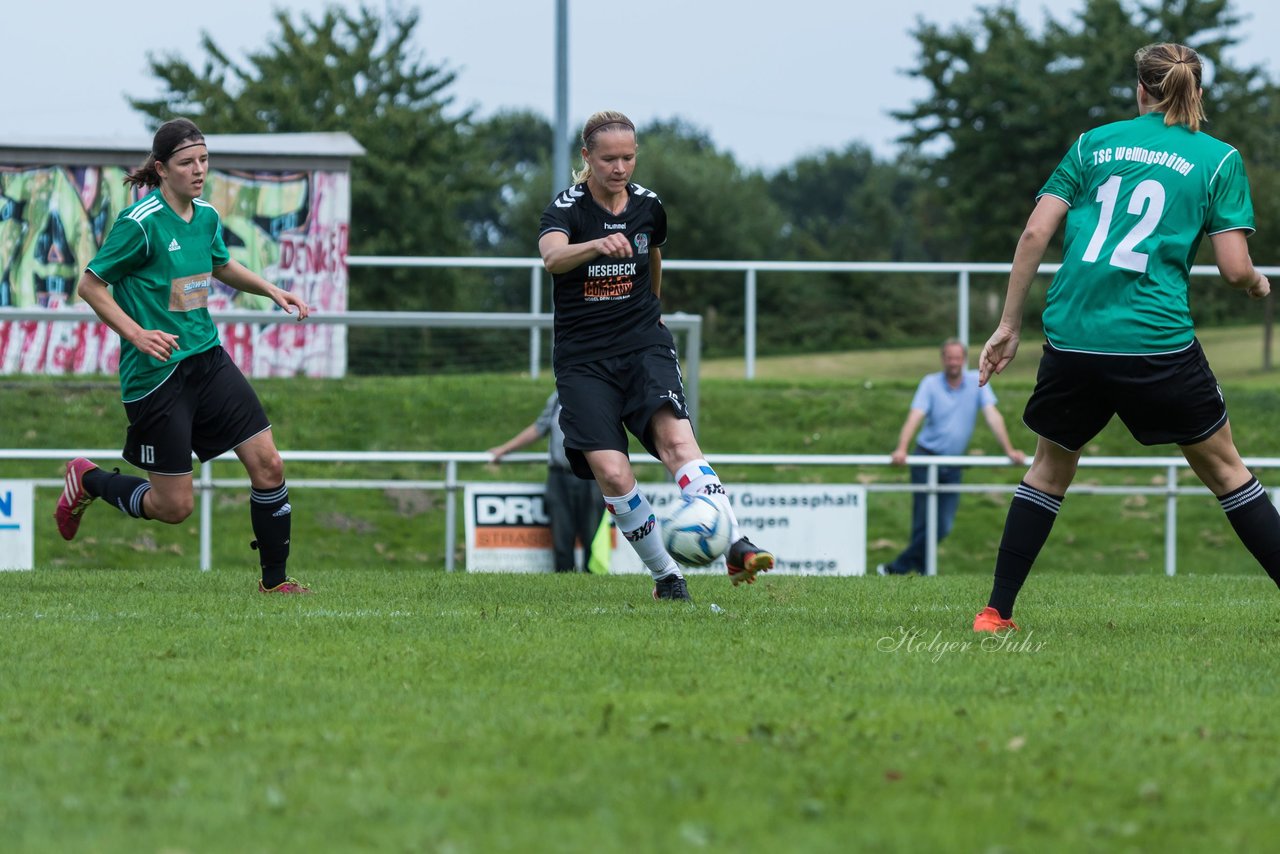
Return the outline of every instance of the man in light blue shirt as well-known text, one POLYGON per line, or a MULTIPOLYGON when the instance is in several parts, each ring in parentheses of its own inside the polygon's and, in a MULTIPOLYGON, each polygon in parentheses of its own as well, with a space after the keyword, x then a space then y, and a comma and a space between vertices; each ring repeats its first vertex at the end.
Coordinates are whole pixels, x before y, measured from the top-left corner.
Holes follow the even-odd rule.
MULTIPOLYGON (((1010 461, 1019 464, 1025 462, 1025 454, 1011 445, 1003 417, 996 407, 996 398, 989 385, 980 387, 978 371, 967 369, 967 349, 958 339, 952 338, 943 342, 941 349, 942 372, 927 374, 919 384, 892 456, 895 465, 904 465, 912 437, 923 424, 912 455, 959 456, 966 452, 980 411, 1010 461)), ((927 493, 913 493, 912 531, 909 545, 892 562, 876 567, 879 575, 924 574, 927 542, 927 493)), ((958 507, 959 492, 942 492, 937 497, 937 535, 939 542, 950 533, 958 507)), ((938 469, 938 484, 955 484, 961 482, 962 467, 944 466, 938 469)), ((912 484, 927 484, 928 470, 926 466, 911 466, 912 484)))

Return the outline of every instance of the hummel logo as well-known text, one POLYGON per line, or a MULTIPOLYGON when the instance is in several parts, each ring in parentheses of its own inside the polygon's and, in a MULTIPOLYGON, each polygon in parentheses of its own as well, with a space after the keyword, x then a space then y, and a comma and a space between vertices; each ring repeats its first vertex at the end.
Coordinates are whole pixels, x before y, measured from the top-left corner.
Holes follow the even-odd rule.
POLYGON ((168 252, 180 251, 181 247, 175 238, 171 240, 171 242, 168 247, 168 252))
POLYGON ((273 517, 280 517, 292 514, 291 513, 291 506, 287 501, 284 505, 272 514, 273 517))

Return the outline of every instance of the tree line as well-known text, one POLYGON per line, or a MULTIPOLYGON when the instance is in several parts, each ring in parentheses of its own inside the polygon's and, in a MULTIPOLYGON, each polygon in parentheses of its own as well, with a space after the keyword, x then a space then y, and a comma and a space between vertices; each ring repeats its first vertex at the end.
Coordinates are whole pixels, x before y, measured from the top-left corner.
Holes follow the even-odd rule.
MULTIPOLYGON (((918 53, 908 74, 926 83, 928 95, 894 113, 908 127, 896 156, 880 158, 859 141, 807 155, 773 172, 744 168, 702 129, 677 117, 640 127, 642 183, 658 190, 670 215, 669 258, 835 261, 1008 261, 1037 191, 1080 132, 1137 114, 1133 51, 1145 43, 1174 40, 1194 47, 1206 61, 1205 129, 1240 149, 1251 177, 1259 236, 1272 235, 1280 218, 1280 101, 1276 84, 1261 67, 1235 65, 1226 58, 1245 24, 1228 0, 1164 0, 1133 5, 1114 0, 1088 0, 1078 13, 1034 29, 1009 5, 978 8, 972 21, 946 29, 921 20, 912 31, 918 53)), ((276 12, 277 33, 239 62, 205 34, 200 67, 173 56, 150 57, 150 69, 163 88, 157 99, 130 101, 154 126, 176 115, 191 117, 208 133, 348 131, 368 150, 352 164, 352 255, 533 255, 540 212, 552 196, 551 123, 533 112, 507 112, 483 118, 453 105, 454 73, 414 48, 414 33, 426 23, 417 11, 334 8, 317 17, 276 12)), ((853 286, 848 275, 772 274, 760 290, 760 316, 786 319, 760 326, 761 353, 812 352, 933 340, 953 312, 953 283, 932 277, 899 275, 853 286)), ((352 269, 350 303, 353 310, 526 311, 527 273, 352 269)), ((673 281, 663 290, 666 310, 703 313, 708 354, 734 354, 744 309, 741 276, 710 273, 673 281)), ((363 365, 362 347, 393 345, 413 355, 399 369, 417 371, 439 363, 441 345, 428 330, 379 330, 371 337, 352 331, 352 365, 363 365)), ((1229 323, 1253 316, 1219 284, 1194 285, 1193 309, 1200 323, 1229 323)), ((1277 263, 1276 241, 1254 239, 1250 248, 1259 264, 1277 263)), ((1003 293, 1003 280, 978 285, 979 292, 1003 293)))

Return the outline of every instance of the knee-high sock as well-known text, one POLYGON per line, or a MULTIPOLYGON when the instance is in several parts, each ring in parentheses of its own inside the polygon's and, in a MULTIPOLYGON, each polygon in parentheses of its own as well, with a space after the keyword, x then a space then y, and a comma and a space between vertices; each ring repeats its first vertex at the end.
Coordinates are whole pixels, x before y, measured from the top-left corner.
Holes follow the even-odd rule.
POLYGON ((1256 478, 1252 478, 1245 485, 1219 498, 1220 503, 1237 536, 1275 583, 1280 587, 1280 515, 1269 500, 1264 489, 1256 478))
POLYGON ((726 492, 717 474, 705 459, 696 459, 682 466, 675 474, 675 479, 684 495, 705 495, 717 503, 725 514, 730 524, 730 543, 736 542, 742 535, 739 524, 726 492))
POLYGON ((994 607, 1006 620, 1011 617, 1015 600, 1038 554, 1048 537, 1061 506, 1063 496, 1054 496, 1031 487, 1024 481, 1017 488, 1009 510, 996 561, 993 586, 988 605, 994 607))
POLYGON ((617 497, 604 496, 607 511, 613 515, 616 527, 620 530, 655 579, 667 576, 673 572, 680 573, 674 560, 667 552, 658 533, 658 524, 651 505, 641 493, 637 484, 627 494, 617 497))
POLYGON ((147 480, 136 476, 122 474, 117 470, 109 472, 101 468, 95 468, 84 474, 82 480, 85 489, 91 496, 103 498, 122 512, 136 518, 147 518, 143 510, 143 498, 152 488, 147 480))
POLYGON ((251 488, 250 505, 251 521, 255 539, 253 546, 259 553, 263 586, 269 588, 274 587, 285 581, 287 560, 289 556, 291 535, 291 507, 289 503, 287 485, 282 483, 279 487, 262 490, 251 488))

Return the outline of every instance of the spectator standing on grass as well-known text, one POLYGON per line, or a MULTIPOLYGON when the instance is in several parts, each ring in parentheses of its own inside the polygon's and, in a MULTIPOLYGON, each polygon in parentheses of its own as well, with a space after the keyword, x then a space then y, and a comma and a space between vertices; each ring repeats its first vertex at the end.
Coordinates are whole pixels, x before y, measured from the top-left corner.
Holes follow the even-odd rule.
POLYGON ((686 495, 705 494, 720 505, 731 525, 731 544, 727 555, 728 573, 735 585, 773 567, 774 555, 752 544, 742 533, 719 478, 704 457, 690 425, 673 337, 661 321, 661 253, 667 238, 667 216, 656 193, 630 181, 636 164, 637 142, 634 124, 622 113, 607 110, 590 116, 581 132, 583 168, 574 178, 574 185, 558 193, 542 214, 538 244, 542 259, 554 282, 554 364, 567 457, 576 475, 598 481, 609 513, 655 579, 655 599, 690 600, 684 574, 662 544, 652 507, 641 492, 629 462, 627 430, 638 438, 651 455, 661 460, 686 495))
POLYGON ((507 454, 525 447, 548 435, 548 466, 544 503, 551 529, 555 572, 572 572, 576 570, 575 541, 581 540, 589 563, 590 550, 604 512, 604 503, 599 487, 593 479, 582 479, 574 475, 565 452, 563 431, 559 422, 561 408, 558 392, 553 391, 536 420, 504 443, 489 450, 493 463, 498 463, 507 454))
MULTIPOLYGON (((980 384, 978 371, 967 369, 967 348, 959 339, 949 338, 941 346, 942 371, 926 375, 919 383, 891 459, 895 465, 904 465, 912 438, 923 425, 912 454, 919 456, 958 456, 966 453, 979 411, 1011 462, 1019 465, 1025 462, 1025 454, 1012 446, 1003 417, 997 408, 997 400, 991 388, 980 384)), ((915 491, 912 498, 912 525, 909 544, 892 562, 876 566, 879 575, 924 574, 927 545, 927 493, 915 491)), ((960 498, 959 492, 940 492, 937 497, 937 541, 943 540, 952 529, 960 498)), ((937 477, 939 485, 959 484, 964 474, 960 466, 939 466, 937 477)), ((923 485, 928 481, 928 466, 911 466, 910 476, 912 484, 923 485)))
POLYGON ((187 519, 194 507, 192 453, 203 462, 234 450, 250 477, 250 516, 261 567, 260 592, 294 594, 311 592, 285 574, 291 539, 291 508, 281 460, 267 418, 256 393, 222 347, 206 306, 215 278, 236 290, 266 296, 300 321, 310 313, 307 304, 230 259, 217 210, 200 198, 208 170, 208 152, 202 132, 189 120, 175 118, 158 128, 145 163, 126 178, 127 184, 152 190, 121 213, 81 278, 77 293, 122 340, 119 369, 123 404, 129 423, 122 458, 148 473, 148 479, 104 470, 84 457, 66 463, 64 491, 54 512, 58 530, 66 541, 75 537, 87 506, 98 497, 132 517, 177 524, 187 519))
POLYGON ((1234 446, 1224 398, 1195 335, 1188 303, 1189 274, 1203 236, 1209 236, 1220 273, 1228 285, 1258 300, 1270 295, 1270 282, 1253 267, 1246 239, 1255 230, 1251 195, 1241 155, 1235 148, 1202 132, 1201 58, 1190 47, 1166 42, 1137 50, 1137 118, 1101 126, 1080 136, 1043 187, 1015 252, 1002 319, 979 357, 982 382, 1003 370, 1016 355, 1025 299, 1050 239, 1066 221, 1063 261, 1048 290, 1043 319, 1046 340, 1034 391, 1028 402, 1023 421, 1039 436, 1034 461, 1012 499, 995 564, 993 585, 987 606, 976 615, 973 630, 986 633, 1016 629, 1012 616, 1015 599, 1050 532, 1076 471, 1081 449, 1117 414, 1142 445, 1177 443, 1195 473, 1217 498, 1236 534, 1273 580, 1280 586, 1280 516, 1234 446))

